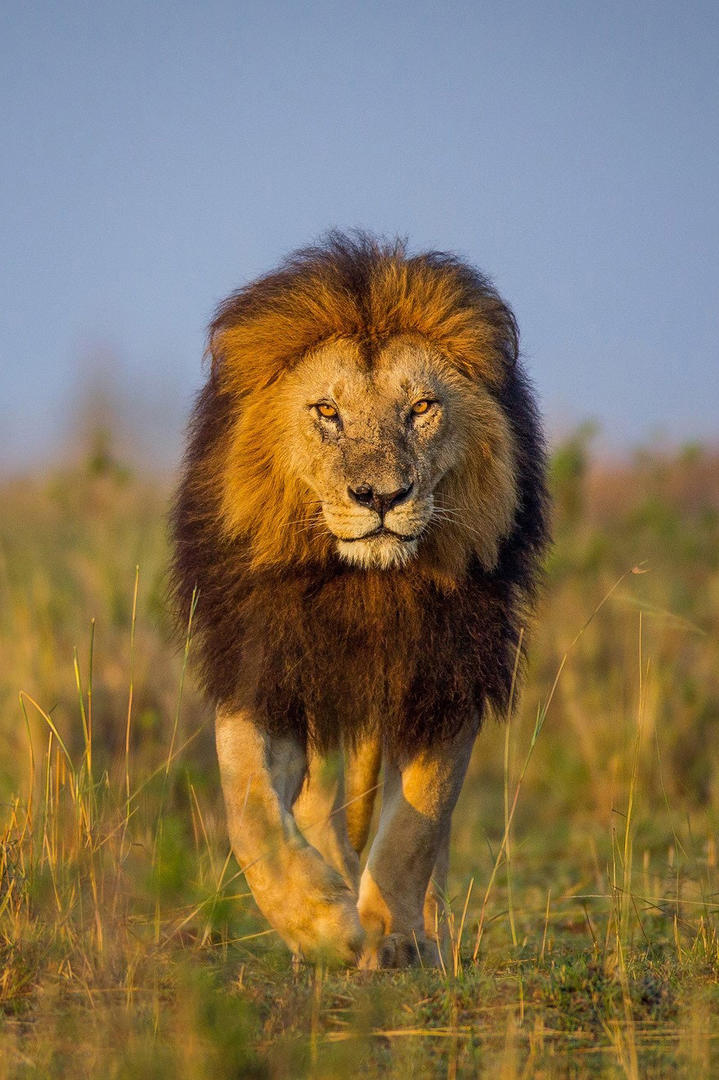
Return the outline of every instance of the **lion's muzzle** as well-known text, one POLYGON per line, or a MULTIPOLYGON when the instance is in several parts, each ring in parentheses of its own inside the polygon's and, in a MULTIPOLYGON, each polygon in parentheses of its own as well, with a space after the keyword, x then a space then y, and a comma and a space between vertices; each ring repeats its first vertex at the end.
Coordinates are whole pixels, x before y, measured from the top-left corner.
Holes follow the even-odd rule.
POLYGON ((414 483, 389 493, 381 493, 366 482, 354 487, 348 487, 348 494, 351 500, 363 506, 371 507, 379 516, 382 523, 386 514, 391 509, 408 498, 414 487, 414 483))

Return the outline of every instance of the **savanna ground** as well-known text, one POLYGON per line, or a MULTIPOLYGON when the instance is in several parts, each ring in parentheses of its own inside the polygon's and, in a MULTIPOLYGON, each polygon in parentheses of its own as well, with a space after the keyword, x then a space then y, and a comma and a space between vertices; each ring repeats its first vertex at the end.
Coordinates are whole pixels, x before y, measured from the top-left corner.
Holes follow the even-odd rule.
POLYGON ((368 974, 292 968, 289 956, 258 914, 228 849, 209 714, 195 692, 183 649, 170 644, 164 600, 166 483, 127 471, 102 452, 80 467, 4 483, 0 489, 0 793, 3 827, 0 879, 0 1077, 174 1078, 404 1076, 491 1077, 705 1077, 719 1074, 719 876, 715 830, 719 819, 719 457, 695 447, 674 455, 641 453, 621 468, 590 466, 583 432, 555 454, 556 537, 521 710, 510 728, 488 726, 480 737, 455 819, 444 969, 368 974))

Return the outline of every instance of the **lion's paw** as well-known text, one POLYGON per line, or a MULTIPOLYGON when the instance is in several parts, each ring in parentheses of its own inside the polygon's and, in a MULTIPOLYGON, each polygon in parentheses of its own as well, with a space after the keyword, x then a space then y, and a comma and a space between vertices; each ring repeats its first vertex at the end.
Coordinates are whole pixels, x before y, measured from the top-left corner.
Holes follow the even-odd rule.
POLYGON ((365 949, 359 964, 360 968, 367 970, 388 969, 399 969, 411 966, 432 967, 438 966, 439 962, 436 943, 430 941, 422 935, 395 933, 390 933, 382 938, 376 946, 365 949))
POLYGON ((313 871, 313 879, 307 874, 302 883, 304 887, 294 891, 289 888, 285 891, 282 904, 273 911, 273 922, 294 953, 309 961, 332 964, 356 964, 363 950, 365 935, 356 910, 356 898, 338 875, 328 867, 309 864, 313 871))
POLYGON ((280 932, 293 953, 293 959, 296 964, 304 962, 325 964, 332 967, 357 964, 363 952, 364 940, 364 932, 351 918, 346 911, 334 911, 327 909, 320 918, 313 923, 305 923, 301 926, 283 927, 280 932))

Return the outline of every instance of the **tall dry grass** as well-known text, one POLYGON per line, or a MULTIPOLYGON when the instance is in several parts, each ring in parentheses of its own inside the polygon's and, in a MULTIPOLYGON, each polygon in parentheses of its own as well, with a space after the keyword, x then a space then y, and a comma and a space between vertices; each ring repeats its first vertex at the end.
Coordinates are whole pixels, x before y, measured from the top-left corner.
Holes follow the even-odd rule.
POLYGON ((372 977, 291 970, 287 956, 258 916, 228 849, 208 715, 185 671, 184 649, 170 643, 164 597, 166 489, 152 478, 133 476, 106 455, 83 467, 4 483, 0 523, 0 795, 4 807, 0 886, 0 1076, 339 1076, 360 1066, 370 1075, 508 1076, 709 1076, 718 1068, 719 882, 717 871, 719 668, 719 457, 695 447, 671 456, 644 454, 613 468, 592 465, 582 432, 553 458, 557 516, 546 594, 532 636, 532 664, 520 714, 510 728, 489 727, 481 734, 457 813, 442 969, 372 977))

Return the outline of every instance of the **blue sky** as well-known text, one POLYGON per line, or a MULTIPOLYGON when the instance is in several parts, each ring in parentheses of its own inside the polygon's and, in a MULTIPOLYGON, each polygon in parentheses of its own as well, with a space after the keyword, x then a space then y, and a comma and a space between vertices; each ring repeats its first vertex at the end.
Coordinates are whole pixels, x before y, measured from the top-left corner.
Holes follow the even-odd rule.
POLYGON ((71 425, 76 404, 99 370, 108 368, 134 419, 171 458, 178 446, 181 418, 201 380, 204 327, 221 297, 333 225, 408 235, 412 249, 454 249, 491 275, 518 315, 525 356, 552 430, 562 432, 589 415, 600 421, 606 447, 624 449, 663 433, 669 440, 717 439, 719 422, 719 5, 707 3, 425 3, 223 2, 5 2, 0 17, 0 68, 2 75, 0 194, 0 462, 11 466, 46 460, 71 425))

